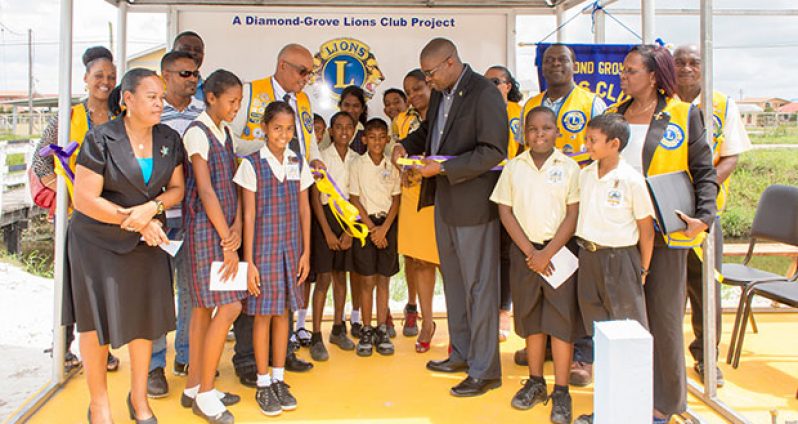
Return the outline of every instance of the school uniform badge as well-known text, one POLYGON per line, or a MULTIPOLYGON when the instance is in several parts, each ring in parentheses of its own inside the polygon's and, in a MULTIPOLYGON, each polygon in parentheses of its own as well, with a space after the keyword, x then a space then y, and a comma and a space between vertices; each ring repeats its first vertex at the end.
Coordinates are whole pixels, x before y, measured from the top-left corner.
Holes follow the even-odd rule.
POLYGON ((511 131, 516 142, 520 142, 518 141, 521 140, 520 127, 520 119, 518 118, 514 118, 510 120, 509 125, 510 131, 511 131))
POLYGON ((669 123, 663 135, 660 145, 664 148, 668 150, 673 150, 679 148, 685 139, 685 135, 683 130, 677 125, 673 123, 669 123))
POLYGON ((368 45, 356 39, 350 38, 337 38, 326 42, 321 45, 319 51, 314 56, 314 76, 311 83, 319 82, 331 92, 334 99, 339 99, 343 89, 350 85, 362 87, 369 99, 375 94, 378 87, 385 78, 379 67, 376 57, 368 45))

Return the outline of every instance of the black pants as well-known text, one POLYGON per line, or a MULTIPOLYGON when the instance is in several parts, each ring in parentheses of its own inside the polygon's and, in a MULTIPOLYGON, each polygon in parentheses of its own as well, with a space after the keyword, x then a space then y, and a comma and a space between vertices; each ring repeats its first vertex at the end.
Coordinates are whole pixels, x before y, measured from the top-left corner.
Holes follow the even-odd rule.
POLYGON ((509 251, 513 244, 513 242, 503 225, 500 225, 500 253, 499 257, 500 261, 500 300, 499 309, 505 311, 510 311, 512 303, 510 284, 510 258, 509 251))
MULTIPOLYGON (((703 339, 704 330, 703 325, 703 295, 702 262, 692 249, 687 258, 687 292, 691 307, 691 322, 695 339, 689 344, 689 350, 695 361, 704 362, 703 339)), ((722 273, 723 247, 723 236, 719 218, 716 218, 711 234, 715 241, 715 269, 722 273)), ((722 325, 721 310, 720 283, 716 281, 716 346, 720 343, 722 325)))

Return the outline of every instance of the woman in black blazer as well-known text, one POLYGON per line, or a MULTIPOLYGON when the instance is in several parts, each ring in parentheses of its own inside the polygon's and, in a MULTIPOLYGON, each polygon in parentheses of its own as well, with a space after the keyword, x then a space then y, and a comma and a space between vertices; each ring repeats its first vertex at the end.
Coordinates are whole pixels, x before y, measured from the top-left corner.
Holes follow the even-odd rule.
POLYGON ((165 87, 155 72, 139 68, 131 70, 122 79, 122 97, 127 109, 123 117, 94 128, 87 134, 77 161, 74 198, 75 212, 72 216, 67 235, 70 282, 65 289, 66 300, 74 307, 65 311, 64 324, 76 321, 91 400, 89 411, 89 422, 112 422, 111 409, 106 386, 105 362, 109 346, 117 348, 127 344, 131 362, 131 386, 127 401, 130 417, 139 423, 158 423, 146 399, 147 375, 153 339, 175 328, 175 314, 169 262, 166 253, 157 246, 168 240, 163 230, 164 210, 180 203, 184 193, 183 161, 184 153, 180 136, 167 126, 159 124, 165 87))

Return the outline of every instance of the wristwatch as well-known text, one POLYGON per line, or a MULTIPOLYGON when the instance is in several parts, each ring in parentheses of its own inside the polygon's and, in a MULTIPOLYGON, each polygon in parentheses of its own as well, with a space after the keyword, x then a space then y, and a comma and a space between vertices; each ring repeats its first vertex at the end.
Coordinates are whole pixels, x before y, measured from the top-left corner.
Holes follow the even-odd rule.
POLYGON ((158 199, 154 199, 153 202, 155 202, 157 208, 156 211, 156 215, 159 215, 164 213, 164 205, 162 201, 158 199))
POLYGON ((645 268, 641 269, 641 276, 645 276, 649 274, 649 269, 643 269, 645 268))

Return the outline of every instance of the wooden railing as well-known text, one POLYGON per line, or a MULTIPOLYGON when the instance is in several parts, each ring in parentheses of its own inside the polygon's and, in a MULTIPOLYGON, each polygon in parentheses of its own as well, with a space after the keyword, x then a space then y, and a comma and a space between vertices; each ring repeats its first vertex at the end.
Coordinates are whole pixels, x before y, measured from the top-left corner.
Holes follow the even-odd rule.
POLYGON ((31 162, 38 139, 28 140, 18 140, 0 141, 0 206, 0 227, 3 231, 6 248, 10 253, 19 253, 19 237, 21 232, 28 227, 28 223, 31 217, 42 212, 40 208, 34 206, 31 197, 27 172, 31 162), (24 159, 22 163, 8 164, 8 158, 15 155, 22 155, 24 159))

